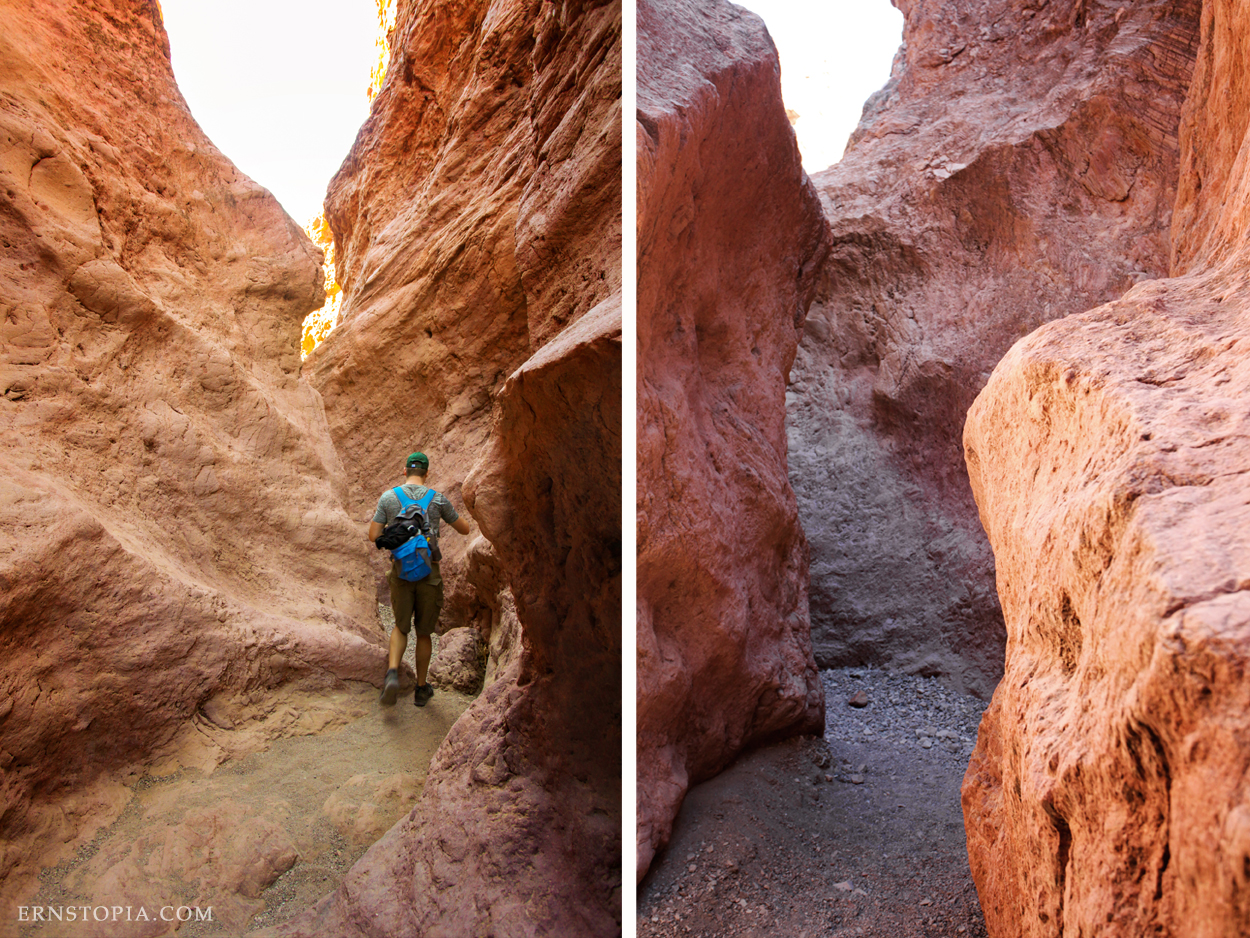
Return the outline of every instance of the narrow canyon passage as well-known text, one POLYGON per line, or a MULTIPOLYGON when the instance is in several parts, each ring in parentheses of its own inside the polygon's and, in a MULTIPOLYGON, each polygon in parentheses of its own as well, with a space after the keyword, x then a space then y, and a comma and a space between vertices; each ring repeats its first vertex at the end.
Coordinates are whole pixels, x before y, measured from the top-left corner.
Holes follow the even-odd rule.
POLYGON ((863 668, 823 671, 827 710, 824 736, 800 736, 746 753, 716 778, 691 789, 675 822, 672 841, 639 889, 639 936, 646 938, 724 937, 871 938, 890 935, 900 938, 983 938, 986 930, 968 867, 959 791, 985 701, 955 693, 934 680, 863 668))
POLYGON ((980 929, 998 938, 1247 934, 1246 0, 898 0, 905 40, 887 84, 868 101, 842 161, 809 177, 795 169, 774 54, 761 23, 732 5, 640 4, 640 514, 676 516, 682 539, 641 528, 639 536, 639 882, 644 926, 657 936, 726 931, 958 935, 980 929), (840 670, 923 676, 984 709, 975 743, 933 736, 925 753, 898 749, 902 772, 881 770, 882 748, 838 733, 849 715, 879 739, 871 693, 862 718, 848 710, 849 688, 816 694, 840 670), (942 738, 962 748, 943 785, 909 795, 898 778, 932 778, 924 763, 942 738), (943 890, 897 859, 946 845, 954 879, 943 890), (824 756, 813 727, 826 727, 829 764, 860 769, 857 781, 804 780, 824 756), (843 822, 810 814, 797 823, 807 797, 838 805, 843 822), (683 502, 697 501, 703 517, 686 518, 683 502), (888 837, 900 850, 863 848, 888 837))
POLYGON ((132 782, 130 799, 119 816, 68 859, 40 873, 40 888, 26 905, 45 909, 94 908, 101 896, 131 911, 123 922, 61 921, 27 924, 16 931, 19 938, 90 938, 102 934, 136 936, 164 934, 177 909, 200 910, 179 926, 178 935, 228 938, 283 923, 333 891, 369 847, 414 806, 422 791, 431 757, 473 697, 442 686, 424 708, 413 707, 409 693, 393 708, 380 708, 375 686, 358 682, 334 682, 321 689, 282 689, 233 714, 213 710, 181 753, 132 782), (225 747, 237 753, 218 766, 212 763, 225 747), (141 907, 153 921, 135 921, 141 907))
POLYGON ((161 5, 151 0, 0 1, 0 610, 0 935, 62 933, 73 901, 93 911, 80 936, 236 935, 260 925, 287 935, 430 934, 612 934, 620 929, 621 382, 620 175, 621 8, 619 2, 378 3, 393 16, 369 114, 325 198, 342 298, 338 324, 301 364, 301 321, 327 299, 322 252, 268 191, 240 171, 199 127, 174 78, 161 5), (432 673, 435 699, 415 709, 410 672, 395 710, 378 710, 389 636, 378 608, 391 559, 365 539, 379 494, 402 481, 407 453, 427 453, 430 482, 466 521, 468 537, 442 532, 441 642, 466 652, 482 692, 465 698, 432 673), (159 910, 213 907, 214 921, 168 920, 159 910))

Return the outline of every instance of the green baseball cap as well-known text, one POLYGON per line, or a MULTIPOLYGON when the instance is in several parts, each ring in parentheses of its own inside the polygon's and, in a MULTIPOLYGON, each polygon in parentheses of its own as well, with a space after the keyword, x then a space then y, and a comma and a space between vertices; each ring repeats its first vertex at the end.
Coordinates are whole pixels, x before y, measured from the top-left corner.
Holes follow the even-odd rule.
POLYGON ((407 469, 418 465, 424 471, 428 471, 429 465, 429 459, 423 452, 414 452, 407 457, 406 464, 407 469))

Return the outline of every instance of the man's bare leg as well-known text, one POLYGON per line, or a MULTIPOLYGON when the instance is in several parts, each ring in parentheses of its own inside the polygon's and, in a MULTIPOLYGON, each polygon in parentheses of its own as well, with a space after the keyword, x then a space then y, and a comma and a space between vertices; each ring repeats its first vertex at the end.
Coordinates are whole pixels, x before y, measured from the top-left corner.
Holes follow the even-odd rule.
POLYGON ((427 675, 429 663, 431 658, 432 645, 431 636, 417 635, 415 653, 416 661, 417 685, 414 691, 414 703, 421 708, 426 705, 433 695, 433 689, 427 682, 427 675))
MULTIPOLYGON (((407 646, 407 636, 397 627, 391 630, 389 649, 388 669, 398 670, 407 646)), ((420 655, 420 637, 418 637, 418 659, 420 655)), ((427 637, 427 650, 429 641, 427 637)), ((427 652, 427 664, 428 662, 428 650, 427 652)))
POLYGON ((420 686, 425 684, 432 653, 432 642, 430 636, 417 635, 416 640, 415 653, 417 682, 420 686))
POLYGON ((388 670, 383 683, 381 698, 381 704, 390 705, 394 704, 397 698, 399 689, 399 668, 407 643, 407 636, 397 627, 392 630, 389 643, 388 670))

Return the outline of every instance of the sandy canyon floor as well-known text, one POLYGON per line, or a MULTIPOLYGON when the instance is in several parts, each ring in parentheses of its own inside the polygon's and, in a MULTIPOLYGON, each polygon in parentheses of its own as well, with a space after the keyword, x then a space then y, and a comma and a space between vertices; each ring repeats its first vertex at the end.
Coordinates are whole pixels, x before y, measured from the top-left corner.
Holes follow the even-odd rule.
MULTIPOLYGON (((331 892, 366 849, 413 807, 422 790, 429 761, 453 724, 473 698, 441 688, 424 708, 414 707, 410 688, 392 708, 379 705, 377 688, 358 682, 347 682, 320 692, 282 691, 266 702, 267 719, 289 722, 289 733, 263 749, 206 771, 184 767, 163 776, 160 766, 132 784, 133 795, 123 814, 67 862, 43 872, 40 892, 27 903, 32 906, 143 906, 156 921, 30 925, 17 932, 18 938, 126 938, 169 934, 169 925, 158 920, 161 907, 212 907, 213 922, 188 921, 176 929, 180 938, 215 938, 280 924, 331 892)), ((393 621, 388 606, 378 616, 388 630, 393 621)), ((412 662, 412 642, 405 657, 412 662)))
POLYGON ((986 934, 978 899, 969 874, 959 791, 985 701, 949 692, 935 680, 859 668, 825 671, 827 725, 824 737, 799 737, 745 754, 720 776, 691 790, 678 817, 671 842, 639 890, 638 935, 642 938, 747 936, 937 938, 975 938, 986 934), (868 705, 854 708, 847 701, 862 691, 868 705))

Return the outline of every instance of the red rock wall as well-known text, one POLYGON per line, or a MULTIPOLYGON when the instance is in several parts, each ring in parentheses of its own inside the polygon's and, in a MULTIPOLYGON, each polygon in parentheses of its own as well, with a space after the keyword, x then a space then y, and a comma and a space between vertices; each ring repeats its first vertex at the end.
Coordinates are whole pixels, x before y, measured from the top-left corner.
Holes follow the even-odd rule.
POLYGON ((431 479, 464 503, 483 536, 446 552, 457 595, 443 619, 490 614, 497 661, 492 682, 453 728, 431 765, 422 797, 412 814, 374 846, 317 909, 281 928, 282 935, 612 935, 620 932, 620 608, 621 602, 620 5, 509 0, 482 6, 423 0, 400 4, 387 80, 327 200, 345 277, 344 321, 308 360, 311 377, 324 391, 330 430, 355 472, 351 504, 364 515, 411 447, 432 456, 431 479))
POLYGON ((1136 282, 1166 273, 1178 160, 1177 119, 1190 76, 1198 33, 1198 0, 1163 0, 1113 5, 1074 0, 898 1, 907 23, 892 79, 869 101, 843 161, 813 178, 833 234, 833 245, 792 372, 788 410, 790 471, 811 553, 812 642, 821 665, 869 663, 940 676, 959 689, 989 695, 1001 674, 1004 638, 991 554, 970 495, 959 442, 966 410, 1010 344, 1040 325, 1117 297, 1136 282))
POLYGON ((1250 608, 1245 585, 1250 582, 1250 428, 1244 403, 1250 395, 1250 283, 1246 234, 1250 211, 1250 91, 1243 66, 1250 43, 1250 7, 1242 0, 1211 0, 1202 12, 1202 44, 1181 135, 1185 145, 1173 236, 1173 278, 1140 284, 1115 302, 1040 329, 1011 349, 970 411, 964 442, 973 490, 995 554, 1008 637, 1006 674, 983 721, 963 791, 970 859, 991 936, 1161 935, 1206 937, 1245 934, 1250 917, 1250 802, 1244 784, 1250 765, 1250 608))
POLYGON ((781 102, 776 53, 759 18, 729 3, 640 3, 638 24, 638 501, 637 673, 638 877, 664 844, 687 787, 718 772, 746 747, 778 735, 821 730, 824 699, 808 642, 807 549, 787 477, 784 390, 816 268, 827 248, 827 235, 781 102))
POLYGON ((4 805, 0 870, 8 897, 21 894, 41 863, 54 863, 114 816, 126 797, 118 779, 160 759, 169 767, 217 758, 245 733, 222 733, 202 715, 204 705, 244 712, 280 682, 375 679, 383 653, 358 531, 341 507, 347 488, 316 393, 298 377, 300 320, 321 302, 319 254, 270 194, 242 175, 199 130, 175 86, 158 5, 139 0, 0 3, 0 572, 0 776, 4 805))
MULTIPOLYGON (((620 230, 600 230, 605 213, 619 212, 619 173, 603 155, 614 145, 612 136, 595 138, 613 107, 619 109, 619 73, 604 60, 612 45, 602 23, 586 27, 586 47, 575 50, 566 39, 566 25, 596 6, 573 2, 554 6, 531 2, 408 4, 399 9, 386 81, 344 164, 329 185, 325 212, 335 234, 338 278, 345 291, 341 326, 309 357, 304 372, 322 394, 335 443, 350 472, 349 508, 359 518, 370 518, 381 490, 402 480, 405 455, 419 448, 431 457, 430 483, 462 506, 462 482, 489 442, 493 401, 505 381, 534 351, 620 285, 602 274, 620 255, 620 230)), ((442 627, 487 622, 491 616, 470 581, 467 540, 452 534, 442 540, 447 597, 442 627)), ((380 580, 389 561, 380 552, 373 563, 380 580)))

